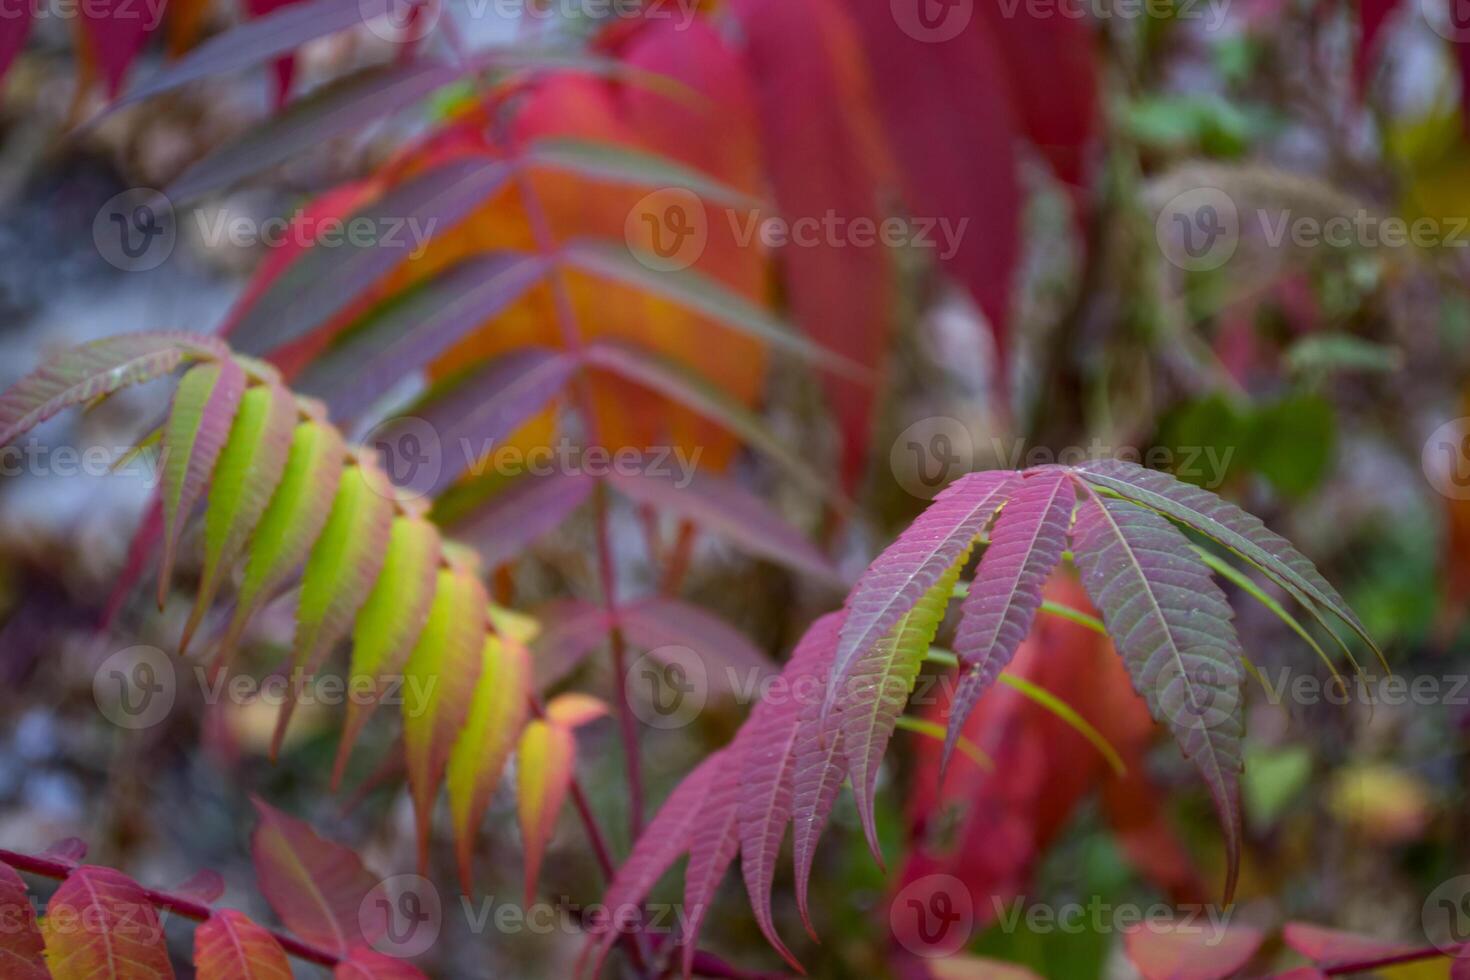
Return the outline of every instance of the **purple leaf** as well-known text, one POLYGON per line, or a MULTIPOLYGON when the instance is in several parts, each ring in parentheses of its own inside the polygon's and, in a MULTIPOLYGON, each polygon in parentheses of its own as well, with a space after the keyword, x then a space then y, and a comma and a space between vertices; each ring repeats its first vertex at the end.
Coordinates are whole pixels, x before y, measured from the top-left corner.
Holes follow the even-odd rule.
POLYGON ((49 359, 0 395, 0 447, 7 444, 66 408, 91 401, 130 385, 145 382, 168 373, 186 360, 223 358, 229 354, 224 345, 211 337, 179 332, 175 333, 139 333, 103 338, 63 352, 49 359))
POLYGON ((656 475, 652 472, 628 473, 614 470, 606 478, 612 487, 633 501, 690 520, 704 528, 727 536, 743 550, 831 582, 842 582, 835 566, 801 533, 771 511, 765 502, 730 479, 706 473, 688 476, 687 485, 674 475, 656 475))
POLYGON ((1348 605, 1308 559, 1284 538, 1268 529, 1259 519, 1206 490, 1182 482, 1165 473, 1117 460, 1101 460, 1076 467, 1074 472, 1085 481, 1184 524, 1234 551, 1278 584, 1306 608, 1315 612, 1314 603, 1320 603, 1349 625, 1375 652, 1379 649, 1348 605))
POLYGON ((304 251, 242 315, 230 333, 233 346, 243 353, 263 355, 304 336, 358 299, 368 288, 401 263, 413 257, 432 239, 449 231, 508 181, 511 170, 506 162, 477 156, 453 160, 399 185, 345 221, 347 227, 364 222, 374 230, 371 243, 359 244, 349 236, 335 248, 318 244, 304 251))
POLYGON ((613 622, 605 608, 577 599, 558 599, 538 608, 536 618, 544 626, 533 642, 534 656, 532 660, 536 690, 543 690, 557 682, 574 669, 590 653, 605 643, 613 622))
POLYGON ((725 678, 725 683, 712 683, 711 688, 726 693, 741 689, 750 689, 774 672, 774 665, 742 632, 701 608, 673 598, 650 598, 619 608, 616 621, 629 642, 657 656, 658 648, 668 645, 687 647, 695 651, 711 670, 708 676, 725 678), (747 684, 736 683, 734 675, 737 670, 745 672, 747 684))
POLYGON ((558 527, 589 498, 596 485, 596 479, 585 472, 558 471, 545 475, 528 475, 517 479, 450 525, 453 537, 475 547, 488 568, 507 562, 519 555, 531 542, 558 527))
POLYGON ((1080 503, 1072 543, 1084 586, 1122 656, 1135 687, 1156 719, 1164 722, 1206 781, 1225 831, 1228 862, 1226 903, 1233 893, 1240 858, 1239 774, 1242 768, 1242 652, 1231 620, 1234 612, 1183 534, 1167 520, 1147 508, 1090 492, 1080 503))
POLYGON ((458 76, 457 69, 433 61, 413 61, 405 64, 365 70, 322 86, 265 121, 248 129, 243 136, 194 163, 167 188, 167 195, 176 203, 186 202, 286 160, 299 151, 354 130, 419 101, 458 76))
POLYGON ((966 720, 976 701, 995 681, 1031 628, 1046 580, 1061 559, 1076 498, 1075 484, 1064 469, 1048 469, 1031 473, 1021 480, 997 519, 968 595, 963 602, 954 647, 964 675, 953 697, 940 767, 941 779, 966 720))
POLYGON ((868 567, 848 598, 848 609, 823 710, 830 713, 838 692, 855 661, 886 636, 971 546, 1013 489, 1016 477, 1012 472, 994 471, 966 474, 937 495, 933 503, 868 567))
POLYGON ((389 0, 309 0, 283 6, 266 15, 249 20, 200 44, 188 54, 134 88, 117 102, 114 108, 133 103, 209 76, 236 72, 289 52, 318 37, 359 26, 368 20, 381 16, 388 10, 389 0))
POLYGON ((822 497, 836 497, 833 488, 758 417, 722 389, 675 360, 659 353, 603 339, 586 346, 583 353, 588 363, 654 391, 718 424, 741 438, 747 445, 771 458, 807 490, 822 497))
POLYGON ((426 366, 466 334, 487 323, 525 295, 545 274, 544 262, 520 253, 504 252, 475 257, 459 262, 400 297, 393 298, 368 313, 342 340, 311 363, 294 385, 301 391, 324 399, 333 418, 355 418, 374 403, 392 384, 426 366))

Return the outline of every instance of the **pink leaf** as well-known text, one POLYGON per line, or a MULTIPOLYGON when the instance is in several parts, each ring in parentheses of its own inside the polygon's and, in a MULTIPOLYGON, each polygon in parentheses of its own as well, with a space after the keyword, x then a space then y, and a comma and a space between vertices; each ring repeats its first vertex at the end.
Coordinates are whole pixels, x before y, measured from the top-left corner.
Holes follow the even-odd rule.
POLYGON ((252 853, 260 889, 282 922, 302 939, 344 954, 351 947, 370 942, 377 935, 365 935, 360 910, 364 901, 378 882, 351 850, 321 838, 308 824, 282 813, 257 799, 253 801, 260 819, 252 838, 252 853))
POLYGON ((1411 945, 1386 941, 1302 922, 1290 922, 1282 929, 1282 939, 1287 946, 1323 967, 1363 960, 1373 960, 1410 952, 1415 948, 1411 945))
POLYGON ((1176 923, 1165 920, 1151 922, 1125 933, 1125 947, 1129 958, 1145 980, 1224 980, 1242 970, 1261 946, 1264 936, 1260 930, 1245 925, 1217 926, 1208 922, 1176 923))
POLYGON ((969 712, 978 698, 993 684, 1031 628, 1046 580, 1062 558, 1076 496, 1073 480, 1062 470, 1042 470, 1022 479, 1000 514, 961 611, 962 618, 956 634, 955 649, 964 675, 953 699, 941 764, 941 779, 969 712))
POLYGON ((970 546, 1013 490, 1014 474, 994 471, 965 475, 943 490, 923 513, 867 568, 849 597, 824 711, 829 711, 852 665, 893 629, 970 546))
MULTIPOLYGON (((823 725, 821 697, 808 697, 803 703, 797 719, 793 773, 793 861, 795 869, 795 891, 798 908, 809 935, 815 938, 808 905, 808 887, 817 844, 847 773, 841 735, 835 725, 823 725)), ((830 673, 844 614, 839 612, 820 617, 809 629, 801 643, 811 642, 820 676, 830 673)))
POLYGON ((738 821, 742 791, 743 756, 746 749, 745 740, 738 734, 735 741, 718 754, 721 763, 711 779, 700 810, 699 819, 692 830, 689 843, 689 859, 685 876, 684 904, 687 931, 681 938, 683 953, 683 971, 687 978, 691 973, 700 931, 720 883, 739 850, 738 821))
POLYGON ((740 780, 744 788, 738 814, 742 872, 759 929, 779 954, 796 969, 802 969, 776 932, 771 909, 771 894, 774 872, 787 824, 791 822, 802 731, 799 721, 804 710, 820 702, 819 694, 836 640, 836 617, 827 617, 805 634, 782 673, 780 683, 755 707, 746 723, 749 732, 740 780))
POLYGON ((184 897, 206 905, 212 904, 224 894, 225 884, 221 874, 212 870, 205 869, 200 871, 185 881, 170 890, 171 894, 184 897))
POLYGON ((425 974, 407 962, 384 955, 368 948, 354 948, 346 959, 338 963, 333 972, 333 980, 425 980, 425 974))
POLYGON ((637 921, 628 921, 667 870, 690 848, 693 833, 706 811, 706 799, 712 784, 721 773, 725 757, 725 749, 710 755, 674 789, 642 834, 606 889, 603 901, 611 919, 602 929, 591 932, 581 960, 592 957, 590 974, 598 972, 609 948, 621 933, 637 927, 637 921))
POLYGON ((156 22, 150 23, 150 11, 162 12, 162 6, 129 3, 125 0, 97 0, 81 6, 81 23, 88 48, 100 71, 109 97, 117 97, 129 68, 142 48, 149 32, 158 26, 156 22))
POLYGON ((425 235, 384 236, 364 246, 309 247, 267 287, 231 327, 231 340, 237 351, 262 356, 305 336, 359 299, 366 290, 422 248, 431 237, 448 233, 510 179, 509 164, 480 155, 455 159, 402 183, 346 220, 372 222, 374 227, 418 227, 425 235))

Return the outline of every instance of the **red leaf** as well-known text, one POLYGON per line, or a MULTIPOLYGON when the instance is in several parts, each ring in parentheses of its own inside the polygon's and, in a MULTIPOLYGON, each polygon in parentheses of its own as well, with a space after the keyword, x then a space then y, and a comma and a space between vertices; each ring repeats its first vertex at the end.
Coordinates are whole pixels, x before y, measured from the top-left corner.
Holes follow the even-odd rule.
POLYGON ((179 885, 171 889, 170 893, 207 905, 214 903, 225 893, 225 882, 218 872, 206 869, 197 873, 179 885))
POLYGON ((41 924, 46 946, 47 964, 55 980, 172 980, 173 975, 163 930, 156 911, 141 887, 125 875, 108 868, 84 866, 68 877, 51 897, 41 924))
POLYGON ((69 837, 55 841, 44 850, 45 855, 75 866, 85 859, 88 848, 86 842, 77 837, 69 837))
POLYGON ((30 29, 32 14, 32 0, 0 0, 0 79, 2 79, 16 56, 23 48, 30 29))
POLYGON ((359 911, 365 899, 378 882, 353 851, 319 837, 309 825, 283 813, 257 799, 253 801, 261 819, 252 837, 252 854, 261 891, 283 923, 302 939, 342 953, 377 937, 365 935, 359 911))
POLYGON ((1075 187, 1086 184, 1088 153, 1098 120, 1098 62, 1092 25, 1080 18, 1045 11, 1039 12, 1024 3, 1008 12, 1002 3, 981 2, 974 7, 993 36, 1012 83, 1010 89, 1018 122, 1027 139, 1045 156, 1060 180, 1075 187))
POLYGON ((80 11, 83 40, 88 54, 100 70, 109 97, 117 97, 130 66, 141 50, 149 33, 159 25, 150 21, 150 11, 162 13, 162 5, 132 3, 127 0, 97 0, 82 6, 80 11))
POLYGON ((1390 16, 1399 5, 1399 0, 1358 0, 1360 29, 1354 66, 1356 83, 1361 93, 1366 87, 1380 42, 1380 36, 1390 16))
MULTIPOLYGON (((917 19, 918 4, 895 5, 865 2, 851 4, 872 70, 874 96, 887 131, 889 145, 902 170, 906 195, 914 215, 931 220, 947 220, 959 243, 950 257, 939 256, 944 268, 966 288, 989 321, 999 352, 1005 354, 1012 283, 1019 253, 1020 194, 1015 158, 1018 123, 1000 46, 987 20, 970 17, 966 25, 955 19, 969 17, 969 4, 950 4, 934 33, 917 19), (910 17, 895 17, 896 9, 910 12, 910 17)), ((1056 91, 1047 82, 1046 98, 1056 91)))
POLYGON ((198 980, 267 980, 272 977, 290 980, 292 973, 285 953, 270 932, 250 920, 247 916, 233 909, 220 909, 196 929, 194 960, 198 980))
POLYGON ((707 666, 712 690, 727 692, 737 687, 736 680, 746 689, 754 689, 759 681, 775 672, 773 663, 742 632, 705 610, 680 600, 660 597, 647 599, 622 607, 616 613, 617 621, 629 642, 649 652, 667 645, 687 647, 695 651, 707 666))
MULTIPOLYGON (((880 175, 878 139, 867 113, 867 94, 856 33, 847 12, 833 0, 738 0, 732 5, 745 35, 747 72, 756 85, 767 164, 782 216, 793 223, 804 219, 875 220, 880 214, 876 193, 880 175)), ((813 246, 784 249, 791 304, 804 329, 819 344, 877 372, 887 356, 890 314, 890 257, 879 243, 863 247, 850 240, 831 240, 824 233, 813 246)), ((851 379, 828 375, 824 380, 842 433, 842 485, 852 487, 870 447, 874 389, 851 379)), ((870 7, 887 22, 887 4, 850 4, 870 7)), ((932 111, 926 95, 923 114, 932 111)))
POLYGON ((4 924, 0 931, 0 973, 14 980, 50 980, 44 958, 44 942, 37 925, 36 916, 24 880, 8 865, 0 864, 0 921, 4 924))

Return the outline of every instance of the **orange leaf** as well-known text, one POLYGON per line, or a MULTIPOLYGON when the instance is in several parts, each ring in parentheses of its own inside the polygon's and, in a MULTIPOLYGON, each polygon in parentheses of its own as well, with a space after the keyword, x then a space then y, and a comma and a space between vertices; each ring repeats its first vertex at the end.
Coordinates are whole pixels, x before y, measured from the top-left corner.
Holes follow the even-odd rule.
POLYGON ((41 924, 47 961, 53 980, 156 980, 174 977, 159 916, 141 887, 128 877, 110 868, 84 866, 68 877, 51 897, 41 924))
POLYGON ((518 812, 525 853, 525 901, 528 906, 534 902, 537 882, 544 852, 552 834, 572 778, 575 754, 575 741, 569 728, 535 719, 527 725, 521 739, 518 755, 518 812))
POLYGON ((198 980, 270 980, 277 977, 288 980, 292 975, 286 955, 271 933, 255 923, 242 913, 232 909, 220 909, 195 930, 195 964, 198 980))

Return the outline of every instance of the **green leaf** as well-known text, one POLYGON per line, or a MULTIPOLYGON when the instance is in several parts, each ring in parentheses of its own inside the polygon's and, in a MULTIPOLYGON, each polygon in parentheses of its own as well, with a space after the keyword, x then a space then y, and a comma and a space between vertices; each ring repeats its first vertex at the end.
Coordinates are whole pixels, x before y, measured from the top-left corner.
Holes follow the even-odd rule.
MULTIPOLYGON (((314 675, 337 642, 348 634, 354 617, 367 598, 384 561, 394 509, 393 503, 386 494, 387 479, 370 464, 361 459, 344 470, 325 526, 306 563, 301 586, 291 667, 293 674, 314 675)), ((284 702, 270 750, 275 759, 295 706, 295 697, 288 697, 284 702)))
POLYGON ((181 638, 180 654, 186 653, 192 636, 217 593, 222 573, 228 570, 240 556, 269 503, 283 473, 289 452, 297 410, 290 392, 276 385, 258 385, 245 390, 228 439, 217 463, 205 514, 205 562, 195 604, 181 638))
POLYGON ((973 548, 973 542, 967 544, 953 563, 881 640, 863 650, 840 680, 839 707, 833 722, 841 737, 860 818, 870 850, 881 865, 883 861, 877 835, 874 806, 878 772, 886 748, 949 603, 955 583, 973 548))
POLYGON ((180 381, 164 428, 162 490, 165 524, 165 543, 157 597, 160 610, 166 598, 182 528, 205 490, 228 436, 246 384, 245 371, 235 360, 227 358, 191 368, 180 381))
POLYGON ((453 748, 468 718, 482 665, 487 626, 488 599, 475 571, 461 565, 439 570, 434 600, 426 623, 405 667, 403 723, 406 765, 416 819, 420 872, 427 873, 429 830, 434 800, 453 748))
POLYGON ((215 659, 216 668, 226 663, 251 615, 283 585, 307 557, 327 521, 340 482, 346 449, 337 429, 318 420, 304 420, 295 426, 282 477, 255 531, 233 617, 215 659))
POLYGON ((441 555, 441 539, 436 526, 422 516, 398 516, 392 522, 382 568, 355 621, 348 684, 354 695, 348 702, 345 722, 331 782, 334 791, 339 785, 355 739, 376 708, 383 680, 400 671, 426 623, 436 585, 441 555))

